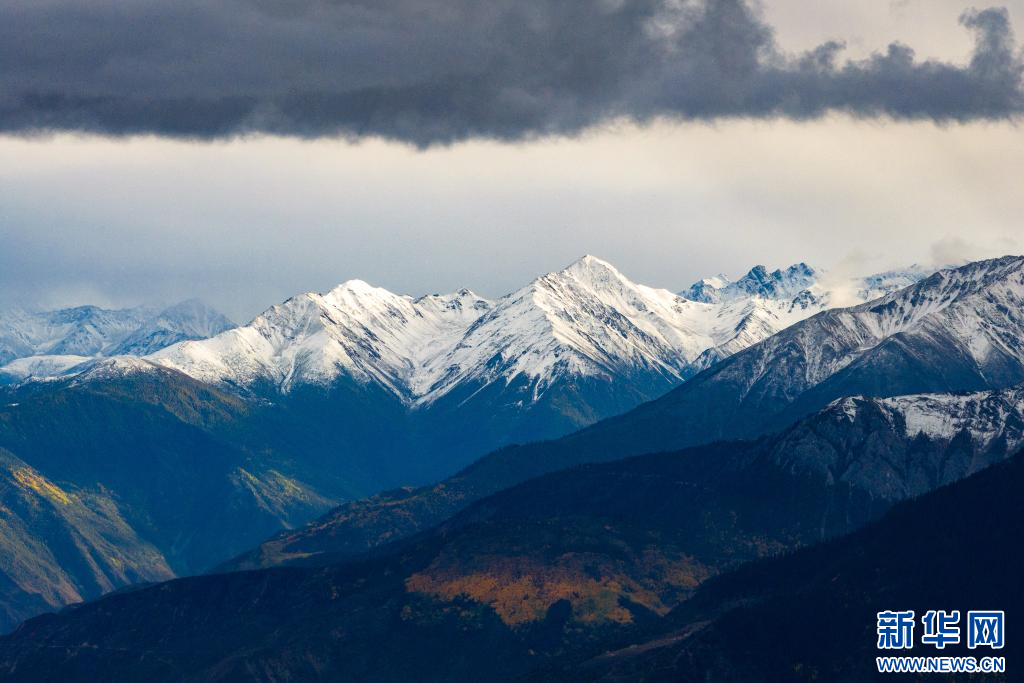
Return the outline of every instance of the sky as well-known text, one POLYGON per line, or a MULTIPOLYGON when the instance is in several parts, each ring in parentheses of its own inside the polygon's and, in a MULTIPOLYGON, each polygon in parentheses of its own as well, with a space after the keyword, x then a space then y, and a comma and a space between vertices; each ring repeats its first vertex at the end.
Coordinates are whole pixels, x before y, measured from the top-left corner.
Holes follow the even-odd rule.
POLYGON ((739 275, 757 262, 776 268, 801 260, 837 273, 864 273, 912 263, 936 265, 1023 251, 1021 51, 1014 38, 1024 20, 1024 0, 989 7, 948 0, 768 0, 755 6, 735 0, 593 0, 473 3, 468 0, 224 0, 218 3, 97 0, 0 0, 0 71, 0 305, 56 306, 86 303, 114 306, 200 297, 241 321, 299 291, 322 291, 352 277, 412 295, 466 288, 497 297, 588 252, 609 260, 635 281, 678 291, 706 274, 739 275))

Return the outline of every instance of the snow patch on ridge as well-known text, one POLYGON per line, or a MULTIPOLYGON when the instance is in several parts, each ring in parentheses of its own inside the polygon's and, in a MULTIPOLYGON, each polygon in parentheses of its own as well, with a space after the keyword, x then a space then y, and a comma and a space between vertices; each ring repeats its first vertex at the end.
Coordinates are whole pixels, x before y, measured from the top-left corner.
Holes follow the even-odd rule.
POLYGON ((1001 436, 1007 440, 1007 450, 1012 451, 1024 443, 1024 385, 1007 389, 957 394, 932 393, 905 395, 887 398, 849 397, 836 400, 827 409, 853 422, 864 404, 871 403, 878 407, 892 424, 901 423, 905 426, 905 434, 911 438, 922 435, 934 440, 948 441, 965 432, 981 447, 986 447, 1001 436))

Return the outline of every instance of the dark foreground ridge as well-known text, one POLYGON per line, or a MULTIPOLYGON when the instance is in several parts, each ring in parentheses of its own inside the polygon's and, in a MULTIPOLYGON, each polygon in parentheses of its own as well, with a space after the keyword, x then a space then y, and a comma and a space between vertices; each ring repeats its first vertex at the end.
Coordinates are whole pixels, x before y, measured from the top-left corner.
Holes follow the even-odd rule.
MULTIPOLYGON (((752 564, 708 582, 696 596, 628 646, 553 667, 532 676, 538 680, 601 681, 629 680, 731 683, 745 681, 865 681, 878 676, 875 657, 882 655, 1005 657, 1007 673, 984 675, 986 681, 1018 681, 1024 640, 1008 635, 1003 649, 966 649, 966 630, 959 645, 947 645, 942 652, 920 642, 920 616, 933 609, 961 611, 961 629, 968 610, 1003 610, 1010 630, 1024 612, 1024 589, 1019 578, 1024 570, 1024 554, 1020 548, 1020 530, 1024 522, 1024 452, 1008 462, 914 500, 897 505, 884 519, 858 533, 777 559, 752 564), (906 651, 878 651, 877 613, 886 610, 913 610, 918 618, 914 649, 906 651)), ((979 680, 968 675, 902 675, 907 680, 979 680)))
MULTIPOLYGON (((745 562, 810 544, 876 520, 894 502, 869 488, 876 478, 833 480, 829 460, 792 458, 801 443, 807 456, 828 452, 829 425, 820 425, 782 446, 775 440, 712 446, 574 469, 534 480, 475 504, 442 527, 394 546, 376 558, 321 567, 283 568, 182 579, 118 594, 29 621, 0 642, 0 674, 11 680, 144 680, 148 681, 315 680, 498 680, 526 675, 613 678, 624 665, 627 679, 661 672, 683 647, 682 670, 692 658, 722 680, 751 680, 749 673, 768 666, 778 680, 788 680, 794 661, 805 667, 807 680, 831 680, 872 663, 874 613, 884 609, 927 608, 926 600, 971 599, 959 609, 999 607, 1020 597, 1013 579, 1022 560, 1011 548, 1023 510, 1016 494, 1023 479, 1021 458, 899 508, 870 531, 774 562, 760 563, 714 579, 745 562), (637 641, 655 643, 628 657, 599 655, 637 641), (808 620, 821 648, 808 655, 799 618, 808 620), (750 641, 745 629, 761 629, 750 641)), ((974 457, 951 442, 933 445, 932 459, 974 457)), ((855 472, 879 466, 870 456, 850 462, 855 472)), ((842 436, 833 443, 848 443, 854 456, 857 441, 842 436)), ((863 433, 872 433, 872 423, 865 418, 863 433)))

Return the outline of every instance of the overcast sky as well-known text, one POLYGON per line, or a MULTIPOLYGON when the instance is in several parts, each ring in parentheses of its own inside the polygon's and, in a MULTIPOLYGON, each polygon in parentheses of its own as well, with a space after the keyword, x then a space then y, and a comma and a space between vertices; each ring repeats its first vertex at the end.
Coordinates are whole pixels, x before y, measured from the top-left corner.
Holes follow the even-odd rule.
POLYGON ((299 291, 324 290, 353 276, 411 295, 468 287, 496 297, 587 252, 609 259, 634 280, 677 290, 713 272, 737 275, 757 262, 776 268, 800 260, 842 272, 864 272, 912 262, 939 263, 1023 251, 1021 54, 1012 34, 1024 17, 1024 0, 1003 3, 995 10, 950 0, 768 0, 759 8, 733 1, 585 0, 536 3, 537 13, 522 17, 518 4, 495 1, 485 13, 469 0, 294 1, 232 0, 217 3, 95 2, 0 0, 0 65, 0 211, 0 303, 122 305, 199 296, 241 321, 299 291))

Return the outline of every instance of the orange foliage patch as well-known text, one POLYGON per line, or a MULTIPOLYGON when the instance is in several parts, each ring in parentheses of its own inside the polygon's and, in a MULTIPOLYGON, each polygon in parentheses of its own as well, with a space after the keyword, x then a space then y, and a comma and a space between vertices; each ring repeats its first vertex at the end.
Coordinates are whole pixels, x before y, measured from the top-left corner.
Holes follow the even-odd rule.
POLYGON ((526 556, 495 556, 474 557, 469 567, 439 558, 423 572, 412 575, 406 581, 406 589, 447 600, 463 597, 491 606, 507 625, 516 626, 541 620, 553 604, 561 600, 570 601, 574 619, 585 624, 630 623, 634 618, 625 601, 663 615, 710 575, 707 569, 687 556, 671 557, 649 547, 639 556, 626 560, 588 553, 566 553, 550 563, 526 556))

